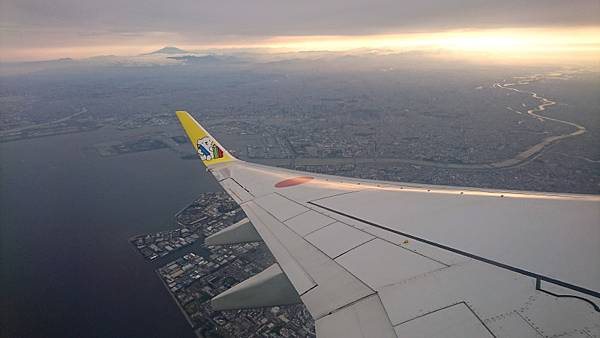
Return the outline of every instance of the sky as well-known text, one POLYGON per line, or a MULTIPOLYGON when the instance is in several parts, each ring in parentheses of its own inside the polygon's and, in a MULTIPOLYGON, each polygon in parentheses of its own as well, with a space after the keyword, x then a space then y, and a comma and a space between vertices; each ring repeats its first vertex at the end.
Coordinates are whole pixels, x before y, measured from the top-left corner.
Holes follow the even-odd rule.
POLYGON ((554 49, 567 45, 593 50, 600 46, 600 0, 507 0, 503 1, 473 0, 421 0, 417 1, 395 0, 320 0, 287 1, 283 0, 223 0, 215 1, 193 0, 0 0, 0 60, 31 60, 64 57, 82 57, 103 54, 138 54, 168 45, 199 48, 220 47, 283 47, 307 50, 389 46, 418 48, 428 45, 475 48, 478 43, 484 47, 498 43, 505 48, 524 48, 541 40, 544 46, 552 45, 554 37, 558 37, 554 49))

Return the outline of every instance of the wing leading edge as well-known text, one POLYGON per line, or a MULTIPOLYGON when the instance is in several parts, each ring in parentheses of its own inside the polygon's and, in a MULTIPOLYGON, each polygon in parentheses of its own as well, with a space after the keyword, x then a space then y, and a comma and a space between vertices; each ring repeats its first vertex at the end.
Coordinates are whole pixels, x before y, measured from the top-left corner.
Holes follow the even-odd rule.
POLYGON ((223 187, 241 206, 278 263, 268 271, 283 271, 289 283, 315 319, 318 337, 533 337, 557 335, 572 336, 581 335, 600 336, 600 265, 596 261, 600 254, 600 196, 488 190, 382 182, 321 175, 259 165, 237 160, 187 113, 179 111, 177 116, 203 162, 223 187))

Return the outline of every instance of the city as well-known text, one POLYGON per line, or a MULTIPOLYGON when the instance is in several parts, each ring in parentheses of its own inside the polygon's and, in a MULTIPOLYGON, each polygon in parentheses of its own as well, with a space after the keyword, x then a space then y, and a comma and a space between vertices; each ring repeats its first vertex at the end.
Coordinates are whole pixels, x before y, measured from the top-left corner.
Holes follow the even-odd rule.
MULTIPOLYGON (((314 322, 303 304, 277 307, 231 311, 212 311, 210 304, 210 299, 240 282, 260 272, 275 262, 273 258, 264 244, 259 242, 219 247, 208 247, 198 253, 190 252, 156 269, 158 275, 198 337, 314 337, 314 322)), ((219 231, 244 218, 244 214, 240 207, 225 193, 204 194, 178 213, 175 217, 177 223, 181 228, 152 234, 135 236, 130 241, 146 259, 151 260, 171 254, 177 256, 177 250, 196 241, 219 231)))

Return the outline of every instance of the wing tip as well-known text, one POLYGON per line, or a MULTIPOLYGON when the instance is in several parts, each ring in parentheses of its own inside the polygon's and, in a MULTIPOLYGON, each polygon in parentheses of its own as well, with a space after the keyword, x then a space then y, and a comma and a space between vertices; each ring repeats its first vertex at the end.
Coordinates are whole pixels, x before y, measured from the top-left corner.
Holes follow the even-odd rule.
POLYGON ((184 110, 178 110, 175 112, 177 117, 179 118, 183 117, 187 117, 190 116, 188 112, 184 110))
POLYGON ((186 111, 182 110, 175 111, 175 113, 194 148, 205 165, 209 165, 237 160, 233 155, 232 155, 213 137, 209 134, 207 130, 186 111))

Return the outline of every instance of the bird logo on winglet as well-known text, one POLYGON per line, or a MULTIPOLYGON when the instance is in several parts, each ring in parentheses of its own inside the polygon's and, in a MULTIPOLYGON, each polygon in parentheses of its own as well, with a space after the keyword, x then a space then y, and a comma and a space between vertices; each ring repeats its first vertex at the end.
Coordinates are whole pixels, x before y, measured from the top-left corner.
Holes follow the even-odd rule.
POLYGON ((206 136, 198 140, 197 143, 198 153, 203 161, 209 161, 214 159, 218 159, 223 157, 223 151, 210 137, 206 136))

